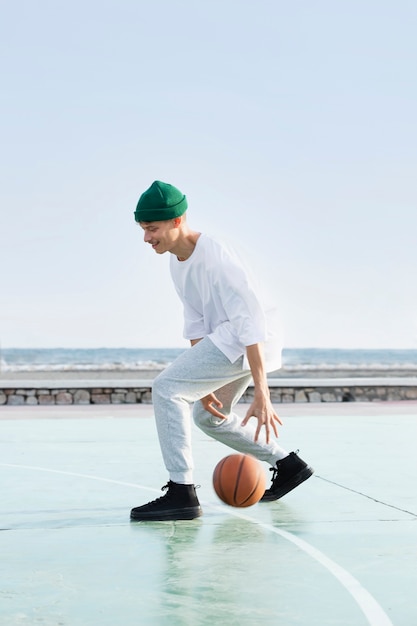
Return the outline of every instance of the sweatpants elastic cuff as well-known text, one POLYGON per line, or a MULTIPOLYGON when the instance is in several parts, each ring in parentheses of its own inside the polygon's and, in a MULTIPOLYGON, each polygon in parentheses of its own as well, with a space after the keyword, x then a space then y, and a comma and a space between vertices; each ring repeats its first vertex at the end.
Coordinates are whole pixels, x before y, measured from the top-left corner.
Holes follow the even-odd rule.
POLYGON ((169 476, 171 481, 178 484, 193 484, 193 473, 192 471, 191 471, 184 472, 169 472, 169 476))

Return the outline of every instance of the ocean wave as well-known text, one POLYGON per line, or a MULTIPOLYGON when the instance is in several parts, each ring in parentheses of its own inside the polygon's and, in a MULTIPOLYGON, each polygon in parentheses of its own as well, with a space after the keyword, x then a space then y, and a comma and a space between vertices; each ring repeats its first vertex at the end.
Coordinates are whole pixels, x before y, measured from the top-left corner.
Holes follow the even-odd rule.
POLYGON ((307 364, 303 363, 297 364, 284 364, 282 368, 283 370, 292 371, 329 371, 333 370, 348 371, 350 370, 355 371, 380 370, 378 371, 403 370, 417 370, 417 363, 394 363, 325 363, 307 364))
MULTIPOLYGON (((127 371, 160 371, 166 368, 171 362, 142 361, 134 363, 61 363, 48 364, 46 363, 40 364, 8 364, 2 361, 0 371, 11 373, 16 372, 59 372, 72 371, 77 372, 100 371, 104 372, 127 371)), ((322 363, 308 364, 304 363, 294 364, 284 364, 281 369, 282 372, 290 372, 341 371, 359 371, 363 372, 370 371, 378 371, 382 372, 397 371, 417 371, 417 363, 391 363, 387 364, 377 363, 322 363)))
MULTIPOLYGON (((184 350, 183 348, 127 349, 128 348, 72 349, 55 348, 49 349, 11 349, 2 349, 0 356, 0 373, 27 372, 57 372, 64 371, 84 372, 95 371, 102 372, 153 371, 158 372, 174 361, 184 350)), ((417 350, 349 350, 305 348, 307 349, 284 349, 282 373, 303 372, 307 375, 314 375, 314 372, 368 372, 373 371, 382 373, 392 371, 407 372, 417 372, 417 350)))
POLYGON ((78 363, 54 364, 29 364, 9 365, 3 361, 1 365, 1 371, 7 372, 11 372, 62 371, 155 371, 159 371, 167 367, 170 363, 155 362, 151 361, 134 363, 104 363, 82 364, 78 363))

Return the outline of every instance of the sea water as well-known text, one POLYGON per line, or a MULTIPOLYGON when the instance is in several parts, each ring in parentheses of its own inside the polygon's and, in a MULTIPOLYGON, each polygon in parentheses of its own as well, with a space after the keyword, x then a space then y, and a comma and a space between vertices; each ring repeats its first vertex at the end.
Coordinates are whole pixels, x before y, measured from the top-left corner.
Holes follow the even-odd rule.
MULTIPOLYGON (((35 349, 11 348, 2 348, 0 355, 0 367, 3 372, 24 371, 86 371, 161 370, 174 360, 185 348, 70 348, 35 349)), ((316 371, 381 371, 417 371, 417 350, 322 349, 316 348, 299 348, 283 350, 283 371, 303 371, 310 374, 316 371)))

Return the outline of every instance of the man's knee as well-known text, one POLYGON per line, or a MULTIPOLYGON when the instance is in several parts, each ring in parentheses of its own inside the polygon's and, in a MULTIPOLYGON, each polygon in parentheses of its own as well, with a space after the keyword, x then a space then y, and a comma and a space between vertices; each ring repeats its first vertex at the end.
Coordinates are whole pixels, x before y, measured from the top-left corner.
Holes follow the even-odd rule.
POLYGON ((198 401, 194 404, 193 409, 193 418, 195 423, 199 428, 203 427, 206 421, 209 414, 204 410, 203 406, 200 401, 198 401))
POLYGON ((154 380, 152 386, 152 396, 154 401, 159 399, 165 401, 174 401, 185 402, 189 404, 193 401, 189 391, 183 381, 171 376, 169 373, 164 370, 154 380))
POLYGON ((172 391, 168 376, 167 376, 163 370, 153 381, 152 386, 152 397, 162 397, 168 398, 172 396, 172 391))

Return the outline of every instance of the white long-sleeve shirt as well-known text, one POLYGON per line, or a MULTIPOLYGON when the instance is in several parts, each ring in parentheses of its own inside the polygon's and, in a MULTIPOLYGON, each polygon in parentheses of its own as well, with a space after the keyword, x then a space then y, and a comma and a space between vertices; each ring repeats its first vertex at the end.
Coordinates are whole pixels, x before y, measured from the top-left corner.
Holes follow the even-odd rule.
POLYGON ((188 340, 207 337, 221 350, 232 363, 244 354, 244 369, 250 369, 246 357, 246 346, 262 342, 265 348, 266 371, 272 371, 281 367, 281 343, 275 309, 265 310, 260 297, 247 271, 235 253, 230 249, 209 236, 201 234, 192 255, 184 261, 179 261, 175 255, 170 256, 170 268, 175 288, 184 306, 184 337, 188 340))

